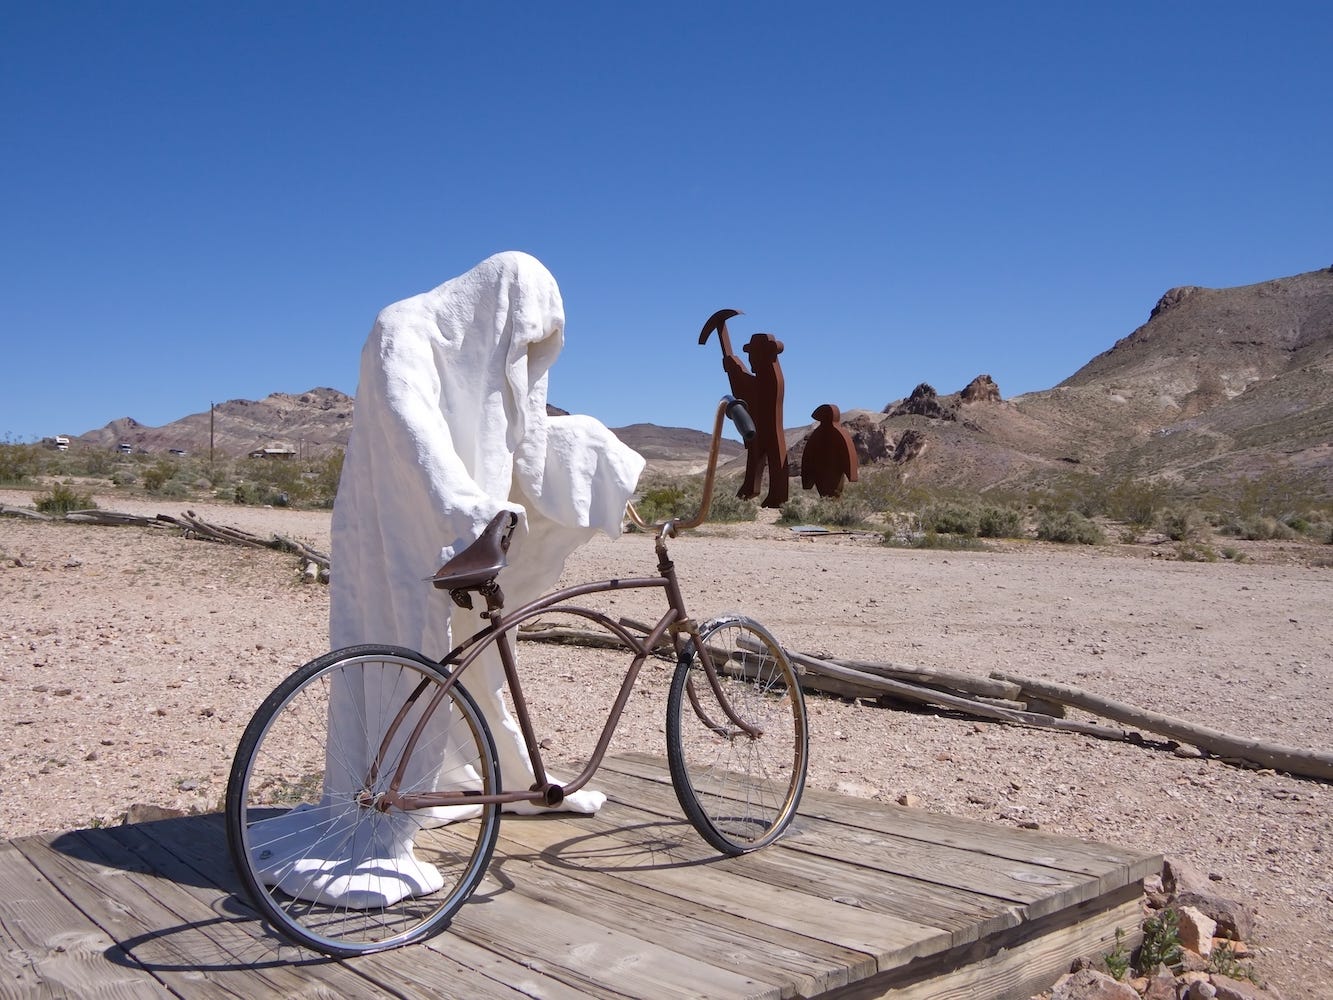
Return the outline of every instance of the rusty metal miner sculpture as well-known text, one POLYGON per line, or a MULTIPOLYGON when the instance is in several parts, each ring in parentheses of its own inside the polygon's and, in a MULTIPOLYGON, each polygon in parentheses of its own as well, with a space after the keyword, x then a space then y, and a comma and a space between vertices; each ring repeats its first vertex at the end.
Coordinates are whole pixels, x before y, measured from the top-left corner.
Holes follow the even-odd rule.
POLYGON ((858 459, 855 446, 848 431, 842 426, 840 408, 834 404, 826 403, 815 409, 811 416, 819 423, 807 438, 801 458, 802 489, 815 488, 821 497, 838 497, 842 494, 844 482, 856 482, 858 478, 858 459))
POLYGON ((783 350, 783 344, 770 334, 754 334, 743 349, 749 356, 753 371, 732 350, 726 322, 741 312, 733 309, 723 309, 714 313, 704 325, 699 337, 699 344, 705 344, 712 332, 717 331, 723 354, 723 364, 733 395, 745 402, 756 426, 756 433, 747 446, 746 475, 737 495, 747 499, 758 495, 760 481, 766 468, 768 473, 768 491, 761 502, 762 507, 779 508, 787 501, 789 492, 787 451, 783 420, 784 381, 778 356, 783 350))

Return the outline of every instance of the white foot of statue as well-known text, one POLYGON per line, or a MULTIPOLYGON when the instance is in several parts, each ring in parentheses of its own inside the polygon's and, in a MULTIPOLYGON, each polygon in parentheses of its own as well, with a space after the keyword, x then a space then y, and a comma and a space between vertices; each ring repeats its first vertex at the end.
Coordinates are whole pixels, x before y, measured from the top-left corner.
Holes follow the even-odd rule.
POLYGON ((555 812, 570 812, 590 815, 596 813, 606 801, 606 795, 598 790, 582 789, 566 796, 557 807, 545 807, 534 802, 522 801, 508 804, 503 807, 502 811, 518 815, 537 815, 555 812))
POLYGON ((264 883, 294 897, 316 903, 360 909, 376 909, 390 906, 408 897, 425 895, 443 888, 443 879, 435 866, 418 861, 413 852, 412 837, 421 826, 410 816, 378 814, 380 822, 367 822, 364 810, 322 803, 317 806, 303 806, 250 827, 251 849, 257 872, 264 883))

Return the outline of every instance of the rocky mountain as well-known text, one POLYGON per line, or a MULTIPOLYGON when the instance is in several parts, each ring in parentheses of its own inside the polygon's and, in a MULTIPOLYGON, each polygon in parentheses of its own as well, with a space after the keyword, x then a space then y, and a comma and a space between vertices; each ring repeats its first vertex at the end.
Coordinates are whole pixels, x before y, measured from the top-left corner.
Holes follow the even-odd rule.
MULTIPOLYGON (((241 456, 264 450, 313 459, 346 446, 352 423, 354 398, 332 388, 316 388, 295 396, 277 392, 259 401, 236 399, 217 404, 209 411, 193 414, 159 427, 146 426, 130 418, 120 418, 99 429, 80 435, 76 440, 86 446, 127 449, 134 452, 208 454, 211 446, 218 455, 241 456)), ((710 436, 694 429, 660 427, 648 423, 613 429, 618 436, 663 471, 691 472, 706 458, 710 436)), ((744 451, 736 442, 723 442, 723 454, 731 457, 744 451)), ((553 414, 566 412, 553 407, 547 407, 553 414)))
MULTIPOLYGON (((1157 479, 1201 491, 1271 471, 1333 494, 1333 268, 1241 287, 1214 290, 1190 286, 1170 289, 1158 301, 1144 324, 1055 387, 1006 400, 987 374, 958 392, 942 396, 926 384, 876 414, 858 411, 843 414, 864 461, 896 461, 905 475, 921 483, 975 488, 1027 485, 1070 470, 1157 479)), ((804 431, 793 436, 797 450, 804 431)))
MULTIPOLYGON (((961 390, 943 394, 923 383, 908 397, 877 410, 844 409, 843 416, 865 467, 893 466, 918 484, 979 489, 999 486, 1024 487, 1072 471, 1160 479, 1198 491, 1273 471, 1333 494, 1333 268, 1220 290, 1185 285, 1165 292, 1144 324, 1051 389, 1006 399, 990 375, 980 375, 961 390)), ((294 396, 278 392, 260 401, 232 400, 164 426, 147 428, 126 417, 79 438, 86 445, 149 451, 207 452, 211 438, 217 451, 236 456, 267 447, 312 457, 346 445, 354 400, 333 389, 319 388, 294 396)), ((708 436, 698 431, 638 424, 614 430, 658 471, 683 474, 697 469, 706 455, 708 436)), ((792 474, 799 475, 801 452, 812 425, 788 429, 792 474)), ((740 447, 729 443, 725 454, 734 458, 740 447)))

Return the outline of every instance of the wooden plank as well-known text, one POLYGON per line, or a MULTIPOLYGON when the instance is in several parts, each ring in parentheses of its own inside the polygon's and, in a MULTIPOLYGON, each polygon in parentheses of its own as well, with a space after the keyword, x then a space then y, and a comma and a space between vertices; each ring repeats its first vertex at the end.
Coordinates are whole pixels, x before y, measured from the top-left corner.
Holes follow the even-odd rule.
POLYGON ((694 866, 667 865, 642 867, 633 878, 640 885, 704 905, 742 919, 808 936, 871 956, 879 966, 903 961, 937 948, 948 941, 948 933, 916 921, 889 914, 869 923, 860 908, 806 892, 779 892, 760 880, 737 875, 724 863, 712 863, 704 870, 694 866))
MULTIPOLYGON (((118 864, 107 864, 90 854, 76 834, 62 834, 49 843, 42 837, 24 838, 13 842, 30 863, 61 888, 66 897, 94 923, 114 939, 123 950, 175 993, 207 998, 245 997, 248 989, 240 976, 234 977, 231 990, 224 985, 221 977, 197 971, 197 965, 215 963, 218 951, 212 942, 134 882, 134 876, 146 873, 118 864)), ((196 915, 201 922, 213 916, 207 912, 196 915)))
MULTIPOLYGON (((552 817, 506 820, 501 829, 501 848, 509 859, 522 861, 524 868, 514 884, 516 891, 556 906, 569 906, 582 913, 597 912, 600 920, 665 943, 684 954, 713 956, 714 960, 751 978, 778 986, 783 997, 816 994, 848 983, 853 972, 858 978, 876 970, 869 955, 779 928, 764 925, 638 883, 633 865, 608 868, 572 860, 560 847, 585 838, 587 816, 574 823, 552 817)), ((606 847, 618 854, 619 844, 597 836, 587 847, 598 858, 606 847)), ((634 845, 632 832, 620 844, 634 845)), ((700 869, 700 878, 710 877, 706 869, 700 869)))
POLYGON ((577 1000, 585 994, 534 972, 509 958, 489 952, 446 932, 424 943, 436 954, 427 962, 415 947, 333 963, 321 955, 296 947, 259 921, 256 913, 239 893, 239 885, 227 853, 222 814, 207 815, 142 825, 140 831, 157 843, 159 850, 187 865, 205 882, 233 894, 218 902, 218 907, 237 914, 243 928, 255 938, 262 962, 299 966, 308 980, 314 974, 340 997, 397 995, 400 989, 411 995, 432 995, 445 983, 468 982, 468 997, 555 1000, 577 1000), (366 981, 348 982, 361 976, 366 981))
MULTIPOLYGON (((1010 859, 1055 867, 1067 871, 1100 876, 1122 864, 1134 880, 1160 871, 1160 856, 1129 849, 1079 840, 1042 831, 1021 830, 997 824, 836 794, 807 786, 801 799, 800 814, 820 817, 831 821, 1010 859)), ((670 786, 670 779, 659 759, 643 754, 627 754, 608 759, 602 771, 630 774, 670 786)))
POLYGON ((0 977, 0 997, 151 998, 171 996, 160 983, 136 964, 108 935, 94 925, 38 870, 10 843, 0 843, 0 977))
MULTIPOLYGON (((285 996, 299 996, 323 989, 332 996, 370 1000, 396 988, 397 971, 378 978, 348 963, 330 963, 325 956, 297 947, 260 922, 248 902, 236 894, 240 891, 226 853, 225 834, 219 814, 81 832, 86 840, 95 833, 99 842, 93 847, 104 851, 110 863, 123 862, 128 857, 147 866, 172 888, 165 890, 162 898, 174 898, 173 910, 190 910, 192 902, 215 918, 210 930, 228 957, 223 963, 263 972, 266 982, 285 996), (102 839, 109 839, 125 853, 119 853, 102 839)), ((147 890, 157 892, 157 884, 147 890)))
MULTIPOLYGON (((1006 859, 1000 864, 975 851, 932 844, 927 840, 855 827, 801 815, 776 846, 781 849, 802 851, 823 856, 854 856, 858 865, 878 872, 899 874, 921 881, 963 890, 1024 907, 1029 917, 1090 898, 1100 890, 1096 880, 1048 866, 1006 859)), ((680 813, 674 792, 668 784, 635 778, 630 786, 622 783, 628 776, 621 774, 602 785, 646 808, 660 810, 663 814, 680 813)))
POLYGON ((592 915, 572 913, 511 891, 499 891, 471 901, 456 916, 451 932, 500 953, 519 954, 534 968, 592 996, 609 998, 653 996, 664 999, 779 1000, 780 990, 709 964, 700 956, 684 955, 599 922, 592 915))
POLYGON ((1140 943, 1141 899, 1138 891, 1129 885, 1110 898, 1082 905, 962 948, 956 949, 824 995, 820 1000, 973 1000, 979 996, 992 1000, 1024 1000, 1046 989, 1067 970, 1073 957, 1108 953, 1116 944, 1116 929, 1125 931, 1125 947, 1134 948, 1140 943))
MULTIPOLYGON (((617 801, 613 814, 578 818, 569 823, 570 838, 586 840, 586 865, 576 850, 523 838, 528 845, 556 855, 562 868, 607 871, 606 860, 617 855, 617 843, 629 869, 633 867, 631 852, 638 846, 641 863, 656 864, 667 858, 675 866, 718 864, 732 872, 785 891, 812 895, 865 910, 859 919, 871 919, 870 914, 885 913, 949 932, 952 945, 1016 924, 1021 918, 1015 906, 986 896, 924 882, 912 878, 865 868, 853 859, 770 848, 737 858, 723 859, 701 840, 689 822, 630 812, 617 801)), ((516 824, 508 822, 501 835, 522 829, 516 824)), ((541 823, 552 823, 555 817, 544 817, 541 823)), ((724 916, 714 912, 711 919, 724 916)))

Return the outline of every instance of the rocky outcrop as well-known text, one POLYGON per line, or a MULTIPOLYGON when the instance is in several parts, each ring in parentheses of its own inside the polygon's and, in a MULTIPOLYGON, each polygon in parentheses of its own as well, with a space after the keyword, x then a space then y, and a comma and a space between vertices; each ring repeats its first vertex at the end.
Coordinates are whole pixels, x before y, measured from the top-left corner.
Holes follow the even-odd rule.
POLYGON ((999 387, 989 374, 982 374, 973 379, 961 392, 960 398, 963 404, 1001 402, 1001 397, 999 387))
POLYGON ((927 437, 920 431, 909 428, 900 435, 895 444, 892 459, 896 464, 903 464, 919 456, 925 450, 927 437))
POLYGON ((891 442, 882 427, 868 416, 858 415, 843 421, 843 425, 851 436, 856 451, 859 465, 866 465, 885 461, 890 455, 891 442))
POLYGON ((934 419, 955 420, 956 416, 953 409, 942 402, 933 386, 922 382, 916 387, 908 398, 886 408, 884 412, 890 417, 916 415, 934 419))
POLYGON ((1172 288, 1162 295, 1150 313, 1150 319, 1155 318, 1175 307, 1201 290, 1199 286, 1186 285, 1172 288))

